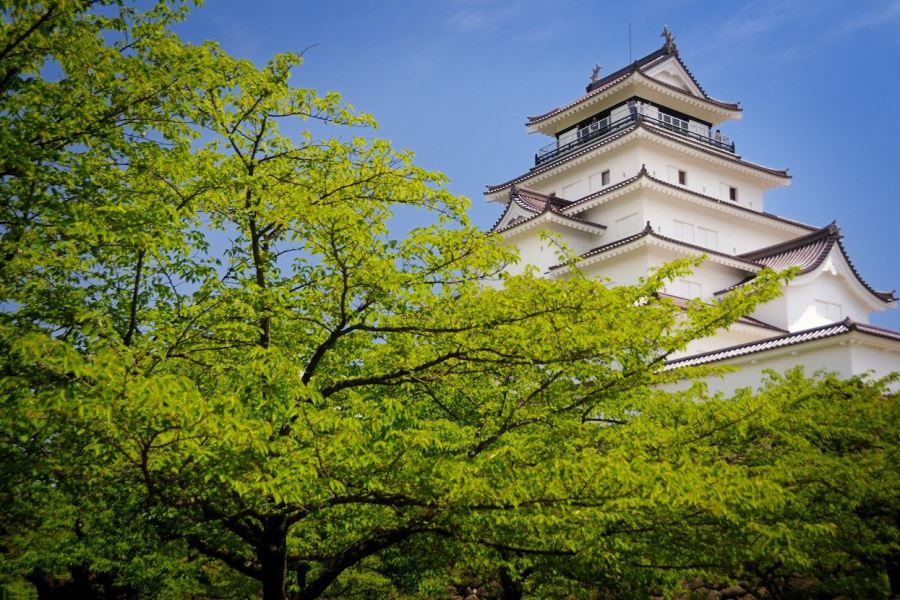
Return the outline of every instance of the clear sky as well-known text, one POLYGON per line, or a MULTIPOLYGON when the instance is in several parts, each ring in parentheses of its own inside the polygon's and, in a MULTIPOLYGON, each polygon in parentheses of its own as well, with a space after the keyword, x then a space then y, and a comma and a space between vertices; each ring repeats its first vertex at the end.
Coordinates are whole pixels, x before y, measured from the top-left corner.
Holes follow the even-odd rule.
MULTIPOLYGON (((742 102, 744 118, 721 126, 745 159, 775 168, 790 168, 792 186, 768 193, 765 210, 822 227, 835 219, 844 233, 844 244, 861 275, 877 290, 900 288, 900 0, 766 0, 762 1, 654 0, 612 2, 595 0, 206 0, 179 29, 189 41, 216 40, 230 53, 263 63, 276 52, 305 50, 306 61, 292 80, 298 86, 338 91, 356 108, 373 114, 381 125, 376 135, 417 153, 417 164, 447 173, 451 190, 472 199, 471 219, 478 225, 489 228, 502 209, 483 200, 484 185, 504 182, 530 168, 534 152, 550 139, 525 133, 524 120, 581 96, 597 61, 607 74, 662 46, 660 35, 664 23, 674 32, 681 57, 707 92, 717 99, 742 102)), ((900 330, 900 309, 876 314, 872 323, 900 330)))

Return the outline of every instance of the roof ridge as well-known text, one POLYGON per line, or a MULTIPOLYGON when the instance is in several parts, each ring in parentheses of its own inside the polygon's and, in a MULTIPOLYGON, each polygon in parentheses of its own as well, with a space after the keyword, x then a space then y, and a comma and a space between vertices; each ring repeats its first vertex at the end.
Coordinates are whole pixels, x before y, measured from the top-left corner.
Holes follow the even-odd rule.
POLYGON ((777 349, 802 343, 809 342, 845 334, 854 331, 900 342, 900 331, 877 327, 855 321, 848 317, 844 320, 807 329, 788 333, 761 340, 734 345, 672 360, 667 362, 663 369, 671 370, 685 366, 695 366, 747 355, 773 349, 777 349))
POLYGON ((753 260, 757 260, 806 246, 824 239, 838 240, 842 235, 835 221, 817 230, 799 237, 767 246, 759 249, 741 254, 740 256, 753 260))
MULTIPOLYGON (((591 226, 599 229, 606 230, 607 226, 569 215, 553 210, 549 210, 545 209, 529 217, 512 222, 501 228, 496 228, 498 224, 502 221, 502 217, 493 226, 489 233, 499 233, 530 222, 547 214, 554 215, 562 219, 591 226)), ((503 213, 505 217, 506 212, 503 213)))
MULTIPOLYGON (((820 267, 832 251, 836 243, 854 277, 861 286, 883 303, 890 303, 897 300, 894 290, 886 292, 876 290, 865 280, 856 268, 841 240, 843 236, 835 221, 814 232, 738 256, 755 263, 762 267, 768 267, 780 271, 787 268, 800 267, 800 275, 811 273, 820 267), (816 250, 816 244, 821 246, 816 250)), ((728 292, 750 281, 754 277, 749 277, 715 293, 717 295, 728 292)))
POLYGON ((869 291, 881 300, 886 303, 894 302, 898 299, 896 295, 896 290, 884 291, 875 290, 861 275, 858 271, 849 254, 842 243, 842 235, 835 240, 844 258, 857 280, 869 291))
POLYGON ((740 103, 730 103, 710 97, 683 60, 673 42, 667 41, 661 47, 601 78, 588 84, 585 89, 585 93, 574 100, 538 115, 527 117, 527 125, 532 125, 573 107, 603 90, 635 73, 639 73, 656 83, 664 85, 674 90, 694 96, 694 94, 645 74, 644 70, 657 60, 663 58, 674 58, 685 72, 691 81, 701 93, 699 98, 726 109, 741 111, 740 103))
POLYGON ((691 189, 676 185, 649 174, 645 164, 642 164, 641 170, 636 174, 615 184, 606 187, 573 201, 562 210, 567 211, 579 207, 583 204, 631 184, 644 177, 651 181, 682 192, 713 202, 719 205, 736 209, 749 214, 758 215, 803 228, 812 231, 819 231, 817 227, 787 218, 763 211, 758 211, 704 194, 691 189))
MULTIPOLYGON (((736 256, 679 240, 661 234, 654 230, 649 219, 644 228, 639 232, 630 236, 592 248, 576 257, 580 260, 586 259, 603 253, 614 248, 626 245, 636 241, 644 237, 653 237, 663 241, 694 250, 697 250, 705 254, 718 256, 757 267, 761 266, 753 262, 736 256)), ((562 263, 551 266, 549 270, 561 268, 568 265, 570 263, 562 263)))
POLYGON ((487 190, 486 194, 491 194, 501 190, 508 186, 527 179, 532 176, 545 172, 572 159, 583 155, 637 130, 642 129, 654 134, 677 142, 726 161, 732 162, 776 177, 791 178, 786 170, 771 169, 736 156, 732 156, 703 147, 679 136, 666 133, 662 128, 649 126, 645 119, 636 119, 635 121, 608 136, 586 144, 581 148, 531 168, 527 172, 508 181, 500 184, 486 186, 487 190))

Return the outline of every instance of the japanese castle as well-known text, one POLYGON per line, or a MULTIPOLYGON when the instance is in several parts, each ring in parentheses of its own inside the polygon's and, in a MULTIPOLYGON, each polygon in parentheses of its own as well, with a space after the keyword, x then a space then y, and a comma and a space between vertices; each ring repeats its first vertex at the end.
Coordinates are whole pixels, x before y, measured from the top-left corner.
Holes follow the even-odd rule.
POLYGON ((780 372, 800 363, 810 372, 825 368, 845 377, 870 372, 878 377, 900 369, 900 332, 869 325, 869 314, 896 307, 895 293, 874 289, 855 268, 842 243, 840 230, 833 222, 820 228, 765 212, 765 192, 790 183, 789 172, 745 160, 718 127, 726 121, 741 118, 741 106, 709 97, 681 59, 672 34, 665 28, 663 47, 602 79, 596 66, 585 94, 563 106, 527 119, 528 132, 548 135, 553 140, 536 153, 533 165, 524 174, 486 189, 486 199, 506 206, 492 230, 520 251, 520 263, 509 268, 512 273, 533 265, 548 278, 565 278, 572 267, 560 261, 559 248, 543 232, 551 233, 579 256, 577 267, 587 276, 606 278, 611 285, 636 283, 650 269, 679 258, 702 255, 708 257, 689 277, 671 282, 665 292, 676 304, 698 298, 708 303, 752 279, 764 266, 779 270, 797 266, 800 273, 783 288, 782 295, 713 336, 695 341, 665 368, 712 363, 734 365, 739 370, 709 383, 711 389, 727 391, 757 384, 766 368, 780 372))

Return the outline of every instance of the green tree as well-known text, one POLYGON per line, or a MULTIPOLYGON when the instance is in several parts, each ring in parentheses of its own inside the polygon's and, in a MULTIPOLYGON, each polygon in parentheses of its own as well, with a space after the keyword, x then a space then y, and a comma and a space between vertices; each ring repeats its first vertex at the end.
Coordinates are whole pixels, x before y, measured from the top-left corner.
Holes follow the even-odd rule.
POLYGON ((339 97, 289 85, 300 56, 280 55, 261 68, 229 57, 213 44, 185 45, 168 28, 184 11, 163 3, 141 14, 127 6, 76 3, 20 3, 5 9, 3 25, 2 150, 2 324, 4 426, 2 431, 3 567, 6 579, 102 593, 220 594, 311 598, 373 582, 410 593, 433 594, 446 566, 495 572, 509 599, 525 592, 523 581, 546 591, 589 580, 622 590, 672 582, 707 565, 679 560, 696 545, 694 532, 747 522, 755 510, 784 507, 787 483, 729 458, 713 440, 720 431, 744 432, 758 412, 756 397, 700 403, 701 387, 669 395, 655 387, 701 370, 672 373, 659 370, 669 354, 727 324, 777 293, 777 276, 767 272, 714 306, 693 303, 686 313, 655 294, 667 280, 687 272, 688 262, 667 266, 635 286, 612 289, 576 275, 563 282, 501 275, 514 253, 466 221, 466 201, 447 192, 443 176, 415 167, 410 154, 354 134, 375 126, 372 118, 343 105, 339 97), (390 230, 399 211, 420 223, 401 238, 390 230), (423 555, 404 562, 398 552, 412 547, 423 555), (413 576, 410 565, 425 565, 428 576, 413 576))
POLYGON ((3 429, 0 455, 4 573, 23 574, 49 594, 115 588, 123 593, 141 586, 164 591, 201 566, 200 560, 186 566, 183 552, 166 561, 157 544, 164 545, 148 521, 131 519, 145 504, 135 490, 119 490, 93 502, 87 485, 104 467, 85 453, 87 444, 76 429, 58 428, 23 401, 23 394, 50 394, 59 382, 39 362, 23 363, 14 353, 15 345, 37 334, 89 353, 84 336, 94 314, 109 319, 123 343, 129 344, 137 331, 135 281, 143 279, 143 265, 150 245, 161 252, 176 252, 183 240, 182 223, 173 207, 145 200, 152 174, 147 167, 167 161, 171 166, 190 149, 190 121, 184 109, 196 69, 192 55, 209 52, 184 46, 166 29, 184 13, 181 7, 162 4, 142 13, 114 2, 4 2, 0 27, 0 289, 5 307, 0 325, 3 353, 3 429))
POLYGON ((829 596, 848 595, 854 597, 896 597, 900 592, 900 510, 900 437, 900 404, 896 376, 876 382, 855 378, 843 382, 832 376, 819 376, 811 383, 799 368, 782 376, 771 374, 771 379, 760 390, 757 401, 766 408, 741 438, 721 439, 720 444, 730 452, 731 459, 782 488, 783 502, 765 504, 760 510, 739 512, 737 535, 747 542, 731 553, 732 576, 758 580, 775 594, 795 594, 798 580, 806 587, 799 595, 809 594, 811 589, 829 596))

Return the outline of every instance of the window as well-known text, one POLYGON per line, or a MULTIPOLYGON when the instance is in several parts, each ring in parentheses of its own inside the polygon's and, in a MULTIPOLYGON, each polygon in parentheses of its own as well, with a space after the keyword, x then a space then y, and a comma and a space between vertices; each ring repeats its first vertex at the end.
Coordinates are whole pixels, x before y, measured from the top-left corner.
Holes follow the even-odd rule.
POLYGON ((719 199, 738 203, 740 194, 738 188, 730 183, 720 181, 719 188, 719 199))
POLYGON ((603 119, 599 119, 583 126, 578 131, 578 137, 583 138, 597 134, 607 128, 609 124, 609 117, 604 117, 603 119))
POLYGON ((604 186, 609 185, 610 181, 610 170, 606 170, 601 173, 601 185, 604 186))
POLYGON ((687 172, 684 170, 679 169, 678 172, 678 183, 681 185, 687 185, 687 172))
POLYGON ((558 142, 557 147, 561 147, 577 139, 578 130, 574 128, 567 131, 563 132, 558 135, 558 142))
POLYGON ((690 223, 677 220, 674 220, 674 236, 675 238, 686 242, 693 243, 695 238, 694 235, 694 226, 690 223))
POLYGON ((701 283, 682 279, 676 282, 676 291, 675 295, 689 299, 699 298, 702 294, 702 288, 701 283))
POLYGON ((697 234, 696 239, 697 244, 710 249, 718 249, 718 235, 716 230, 714 230, 698 226, 696 230, 697 234))
POLYGON ((838 321, 842 319, 842 309, 841 305, 835 303, 817 300, 815 302, 816 313, 832 322, 838 321))
POLYGON ((688 129, 688 121, 660 112, 659 117, 662 124, 670 129, 686 133, 688 129))

